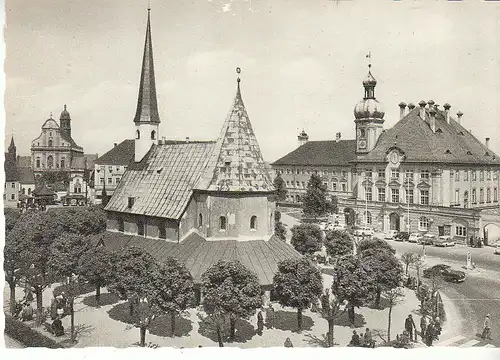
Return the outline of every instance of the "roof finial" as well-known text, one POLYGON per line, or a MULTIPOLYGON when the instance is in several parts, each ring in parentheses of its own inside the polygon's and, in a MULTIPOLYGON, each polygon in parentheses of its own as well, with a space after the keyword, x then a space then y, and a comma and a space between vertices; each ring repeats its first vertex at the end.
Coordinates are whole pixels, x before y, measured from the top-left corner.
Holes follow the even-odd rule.
POLYGON ((149 0, 148 3, 148 9, 147 7, 148 13, 149 13, 151 9, 151 1, 149 0))
POLYGON ((241 71, 240 67, 237 67, 236 70, 237 75, 238 73, 237 79, 238 84, 240 81, 241 81, 239 75, 241 72, 241 71))
POLYGON ((66 107, 67 108, 65 103, 64 106, 64 111, 66 111, 66 107))
POLYGON ((367 59, 369 59, 369 63, 368 66, 370 70, 371 66, 371 51, 369 51, 369 52, 366 56, 367 59))
POLYGON ((52 119, 52 115, 53 116, 51 111, 50 114, 50 119, 52 119))

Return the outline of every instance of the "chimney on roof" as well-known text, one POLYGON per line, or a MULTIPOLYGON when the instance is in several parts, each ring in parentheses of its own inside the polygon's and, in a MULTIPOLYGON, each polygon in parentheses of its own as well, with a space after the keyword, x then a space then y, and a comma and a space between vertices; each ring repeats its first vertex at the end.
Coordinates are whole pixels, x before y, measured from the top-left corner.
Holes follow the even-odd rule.
POLYGON ((431 107, 429 111, 430 117, 430 126, 433 133, 437 132, 436 131, 436 119, 435 114, 436 116, 436 111, 434 107, 431 107))
POLYGON ((422 120, 425 120, 425 114, 426 116, 425 107, 427 103, 423 100, 418 103, 420 107, 419 111, 421 112, 419 114, 422 120))
POLYGON ((118 146, 117 145, 117 143, 114 143, 114 147, 118 146))
POLYGON ((458 113, 457 111, 457 120, 459 124, 460 126, 462 122, 462 118, 463 114, 460 110, 458 113))
POLYGON ((398 106, 400 107, 400 121, 405 115, 406 103, 402 102, 400 102, 398 106))
POLYGON ((336 142, 339 142, 341 138, 341 132, 337 132, 336 135, 336 142))
POLYGON ((445 110, 445 119, 448 124, 450 124, 450 116, 449 111, 451 107, 451 105, 447 103, 446 102, 443 106, 443 107, 445 110))
POLYGON ((408 107, 409 111, 413 110, 415 107, 415 105, 414 104, 410 102, 408 105, 408 107))
POLYGON ((433 105, 436 103, 432 100, 430 100, 427 102, 429 109, 433 108, 433 105))
POLYGON ((189 143, 190 142, 190 138, 188 137, 186 137, 186 143, 189 143))
POLYGON ((489 143, 490 139, 491 138, 487 137, 485 139, 485 144, 488 149, 489 149, 489 143))

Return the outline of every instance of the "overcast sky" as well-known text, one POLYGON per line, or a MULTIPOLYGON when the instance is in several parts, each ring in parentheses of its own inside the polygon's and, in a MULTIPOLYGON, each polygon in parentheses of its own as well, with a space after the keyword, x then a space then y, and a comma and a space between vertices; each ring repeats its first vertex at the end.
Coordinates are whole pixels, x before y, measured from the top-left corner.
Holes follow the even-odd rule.
MULTIPOLYGON (((400 101, 417 103, 421 100, 434 100, 437 104, 451 103, 453 114, 460 110, 465 113, 463 124, 482 141, 487 136, 491 137, 491 147, 500 155, 500 121, 498 109, 500 102, 500 2, 473 0, 458 2, 404 0, 400 1, 380 0, 151 0, 151 20, 158 102, 161 121, 160 135, 170 139, 216 140, 235 94, 237 65, 242 68, 242 95, 266 161, 274 161, 296 147, 298 131, 304 128, 312 140, 334 139, 336 132, 341 132, 343 138, 354 138, 353 108, 363 95, 362 80, 367 72, 366 54, 371 50, 374 76, 378 80, 375 97, 386 106, 385 129, 398 121, 400 101)), ((146 25, 148 0, 6 0, 6 47, 5 142, 14 134, 19 154, 28 155, 31 141, 39 135, 41 126, 51 112, 58 119, 65 103, 71 115, 73 138, 88 153, 103 154, 117 142, 133 137, 133 120, 135 113, 146 25)))

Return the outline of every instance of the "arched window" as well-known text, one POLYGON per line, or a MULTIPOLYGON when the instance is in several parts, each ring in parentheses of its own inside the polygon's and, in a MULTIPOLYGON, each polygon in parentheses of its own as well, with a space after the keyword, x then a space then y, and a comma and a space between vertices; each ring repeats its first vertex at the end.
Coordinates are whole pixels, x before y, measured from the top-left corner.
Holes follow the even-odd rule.
POLYGON ((124 222, 122 218, 119 218, 118 221, 118 229, 120 232, 124 232, 124 222))
POLYGON ((366 137, 366 133, 365 129, 360 129, 360 138, 364 138, 366 137))
POLYGON ((140 139, 140 131, 138 130, 136 130, 136 139, 140 139))
POLYGON ((22 190, 22 194, 25 195, 25 188, 20 189, 22 190))
POLYGON ((54 165, 54 161, 52 155, 49 155, 47 158, 47 166, 48 168, 52 168, 54 165))
POLYGON ((203 225, 203 217, 201 213, 199 213, 198 220, 198 227, 202 227, 203 225))
POLYGON ((371 212, 367 211, 366 213, 365 211, 365 221, 366 225, 371 225, 372 223, 372 217, 371 212))
POLYGON ((61 163, 60 167, 63 168, 65 167, 65 159, 63 158, 61 159, 61 163))
POLYGON ((39 168, 40 168, 40 158, 36 158, 36 167, 39 168))
POLYGON ((31 188, 28 188, 28 195, 31 195, 31 188))
POLYGON ((255 215, 251 217, 250 222, 250 229, 255 230, 257 229, 257 218, 255 215))
POLYGON ((53 146, 53 142, 50 138, 48 141, 48 146, 51 147, 53 146))
POLYGON ((219 226, 220 230, 226 230, 227 222, 226 217, 224 216, 220 216, 219 221, 219 226))
POLYGON ((429 229, 429 218, 423 216, 419 218, 419 230, 426 231, 430 230, 429 229))
POLYGON ((155 140, 156 138, 156 132, 157 131, 153 130, 151 132, 151 140, 155 140))

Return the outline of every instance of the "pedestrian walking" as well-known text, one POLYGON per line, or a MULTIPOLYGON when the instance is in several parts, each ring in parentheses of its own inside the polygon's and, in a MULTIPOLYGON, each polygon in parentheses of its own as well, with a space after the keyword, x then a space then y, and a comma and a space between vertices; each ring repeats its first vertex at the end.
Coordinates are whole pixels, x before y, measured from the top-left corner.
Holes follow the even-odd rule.
POLYGON ((484 322, 482 336, 483 339, 487 339, 491 340, 491 323, 490 314, 487 314, 484 322))
POLYGON ((270 304, 267 311, 266 318, 266 324, 268 328, 269 329, 273 329, 274 327, 275 312, 273 307, 272 304, 270 304))
POLYGON ((264 323, 263 315, 261 310, 259 310, 257 317, 257 334, 260 336, 262 336, 264 323))
POLYGON ((287 337, 284 344, 284 347, 289 348, 293 348, 293 344, 290 339, 291 338, 287 337))
POLYGON ((426 329, 427 327, 427 320, 425 315, 423 315, 420 320, 420 329, 421 329, 420 333, 422 340, 423 341, 424 341, 426 329))
POLYGON ((425 342, 428 347, 432 346, 435 334, 434 331, 434 323, 432 322, 430 322, 426 329, 425 338, 425 342))
POLYGON ((416 327, 413 319, 411 314, 409 314, 405 321, 405 329, 408 333, 410 340, 413 341, 414 335, 414 330, 416 327))

